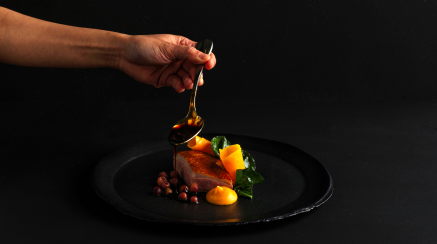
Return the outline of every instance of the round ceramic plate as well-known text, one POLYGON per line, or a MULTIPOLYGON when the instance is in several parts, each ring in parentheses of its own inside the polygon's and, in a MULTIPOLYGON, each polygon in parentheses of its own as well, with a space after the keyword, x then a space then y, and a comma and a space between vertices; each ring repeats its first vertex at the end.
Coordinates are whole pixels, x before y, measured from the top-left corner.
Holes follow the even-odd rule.
MULTIPOLYGON (((159 172, 164 171, 168 172, 172 171, 173 148, 166 139, 155 141, 144 141, 123 148, 109 155, 100 161, 95 169, 93 177, 93 186, 98 195, 126 215, 149 221, 201 225, 237 225, 282 219, 310 210, 321 205, 333 194, 333 183, 330 174, 320 162, 304 152, 288 144, 259 138, 238 135, 220 134, 225 136, 233 144, 239 144, 254 157, 256 164, 256 170, 264 177, 265 182, 254 186, 252 199, 240 197, 236 203, 226 206, 219 206, 208 203, 205 198, 206 193, 198 193, 199 204, 181 203, 152 195, 152 190, 156 183, 159 172)), ((203 134, 200 136, 210 139, 217 134, 203 134)), ((189 150, 180 146, 178 150, 189 150)))

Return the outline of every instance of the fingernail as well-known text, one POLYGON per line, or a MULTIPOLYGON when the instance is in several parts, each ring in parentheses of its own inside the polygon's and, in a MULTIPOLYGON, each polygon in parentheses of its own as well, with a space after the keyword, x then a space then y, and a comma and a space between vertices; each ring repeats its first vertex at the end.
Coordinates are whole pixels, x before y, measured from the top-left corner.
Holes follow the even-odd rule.
POLYGON ((209 59, 209 55, 206 54, 202 52, 200 52, 198 56, 201 60, 208 60, 209 59))

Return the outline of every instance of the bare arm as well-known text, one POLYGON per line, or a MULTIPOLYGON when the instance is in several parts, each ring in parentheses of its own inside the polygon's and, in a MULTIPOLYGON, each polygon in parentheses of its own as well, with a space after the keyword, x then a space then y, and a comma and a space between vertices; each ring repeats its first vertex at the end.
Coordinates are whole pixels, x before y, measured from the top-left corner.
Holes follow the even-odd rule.
POLYGON ((53 23, 26 16, 6 8, 0 7, 0 61, 7 63, 18 65, 40 67, 60 67, 83 68, 106 67, 117 68, 117 62, 122 52, 123 40, 127 38, 127 35, 107 31, 70 26, 53 23))
MULTIPOLYGON (((216 61, 214 54, 204 55, 195 49, 196 43, 182 36, 168 35, 145 35, 133 36, 109 31, 69 26, 36 19, 5 8, 0 7, 0 62, 24 66, 43 67, 88 68, 106 67, 119 69, 139 81, 156 87, 171 86, 178 92, 192 88, 195 64, 204 63, 207 69, 214 68, 216 61)), ((204 84, 202 79, 199 85, 204 84)))

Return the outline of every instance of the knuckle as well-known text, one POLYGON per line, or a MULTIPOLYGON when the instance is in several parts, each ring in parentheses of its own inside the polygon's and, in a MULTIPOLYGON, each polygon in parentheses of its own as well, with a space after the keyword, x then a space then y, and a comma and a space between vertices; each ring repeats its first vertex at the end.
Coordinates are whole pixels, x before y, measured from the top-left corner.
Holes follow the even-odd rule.
POLYGON ((192 47, 188 47, 187 51, 189 55, 195 55, 199 52, 198 51, 196 48, 192 47))

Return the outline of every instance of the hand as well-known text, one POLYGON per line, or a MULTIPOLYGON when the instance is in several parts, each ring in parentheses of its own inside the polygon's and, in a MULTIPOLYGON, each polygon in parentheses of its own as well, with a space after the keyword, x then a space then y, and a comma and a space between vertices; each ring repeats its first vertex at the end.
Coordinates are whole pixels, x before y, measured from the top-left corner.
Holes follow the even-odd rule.
MULTIPOLYGON (((124 54, 119 63, 119 69, 138 81, 157 87, 172 86, 178 93, 182 92, 186 89, 192 89, 194 83, 195 69, 195 64, 205 64, 206 69, 212 69, 216 63, 216 59, 213 53, 207 55, 199 51, 195 48, 197 43, 190 40, 185 37, 165 34, 159 35, 150 35, 128 36, 126 44, 124 48, 124 54)), ((204 85, 203 76, 199 81, 199 86, 204 85)))

